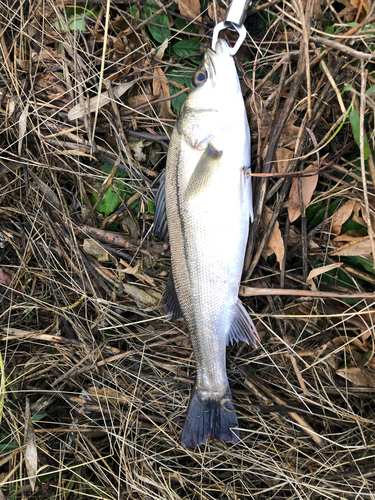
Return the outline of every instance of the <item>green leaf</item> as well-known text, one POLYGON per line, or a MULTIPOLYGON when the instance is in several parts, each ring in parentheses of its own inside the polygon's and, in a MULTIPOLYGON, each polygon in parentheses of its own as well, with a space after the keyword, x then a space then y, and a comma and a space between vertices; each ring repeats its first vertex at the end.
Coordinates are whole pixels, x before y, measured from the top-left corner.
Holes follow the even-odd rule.
POLYGON ((366 95, 373 95, 371 94, 375 93, 375 85, 372 86, 366 91, 366 95))
POLYGON ((178 42, 173 45, 172 49, 175 54, 180 57, 187 57, 191 55, 196 55, 196 54, 200 49, 200 41, 195 39, 191 39, 193 40, 182 40, 178 42))
MULTIPOLYGON (((356 110, 352 109, 350 113, 350 121, 353 133, 354 139, 358 146, 359 148, 360 146, 360 119, 358 114, 356 110)), ((367 138, 366 133, 364 133, 364 157, 366 161, 369 157, 371 153, 367 138)))
MULTIPOLYGON (((77 5, 74 7, 70 7, 66 8, 66 13, 68 24, 69 30, 87 32, 86 23, 87 18, 96 19, 97 15, 89 10, 93 7, 88 3, 87 7, 82 5, 77 5)), ((54 25, 58 31, 64 31, 65 24, 59 21, 55 21, 54 25)))
MULTIPOLYGON (((182 85, 186 87, 190 87, 194 70, 184 69, 170 68, 166 73, 168 80, 173 81, 182 85)), ((171 100, 172 106, 179 114, 182 106, 186 99, 187 95, 182 93, 181 95, 171 100)), ((170 85, 170 94, 171 96, 179 92, 179 89, 172 85, 170 85)))
POLYGON ((0 452, 4 452, 10 450, 18 449, 19 447, 18 445, 14 445, 7 443, 9 444, 0 444, 0 452))
POLYGON ((355 259, 366 271, 374 275, 375 275, 375 270, 373 261, 372 261, 361 256, 356 256, 355 259))
POLYGON ((367 230, 367 227, 364 226, 356 222, 351 219, 349 219, 342 225, 342 229, 341 234, 343 234, 351 230, 367 230))
POLYGON ((153 200, 149 199, 147 199, 147 208, 149 213, 151 214, 155 214, 155 209, 153 200))
MULTIPOLYGON (((106 217, 112 214, 118 207, 121 203, 121 199, 127 200, 137 192, 131 185, 138 185, 138 181, 131 181, 133 184, 124 183, 123 179, 128 178, 128 174, 122 170, 118 168, 115 174, 114 186, 116 191, 112 187, 109 187, 106 193, 96 207, 96 211, 103 213, 106 217)), ((105 162, 101 169, 104 173, 110 174, 113 168, 113 164, 109 162, 105 162)), ((139 200, 135 200, 128 208, 138 214, 140 204, 139 200)), ((89 199, 94 205, 98 199, 97 195, 89 194, 89 199)))
MULTIPOLYGON (((161 44, 170 36, 169 19, 166 13, 162 13, 157 16, 150 20, 150 22, 146 25, 155 40, 161 44)), ((144 19, 147 19, 153 15, 156 11, 160 9, 155 0, 149 0, 148 3, 155 4, 155 8, 148 5, 143 5, 144 12, 141 17, 144 19)))
POLYGON ((318 204, 320 205, 309 206, 306 210, 306 217, 309 222, 310 224, 311 222, 319 210, 321 210, 324 206, 324 210, 325 209, 324 205, 318 204))
MULTIPOLYGON (((105 162, 102 167, 101 170, 106 173, 109 174, 110 174, 112 170, 114 165, 113 164, 109 162, 105 162)), ((115 176, 115 178, 127 178, 128 176, 128 174, 124 171, 118 168, 116 171, 115 176)))
MULTIPOLYGON (((326 205, 321 205, 309 207, 306 211, 306 216, 309 224, 313 225, 321 223, 323 221, 326 211, 326 205)), ((342 199, 337 199, 330 204, 328 211, 328 216, 332 216, 342 199)))
POLYGON ((139 9, 138 10, 137 6, 133 5, 131 7, 127 7, 127 11, 131 13, 130 14, 134 17, 138 17, 137 16, 139 9))
POLYGON ((184 32, 198 34, 198 30, 196 26, 192 23, 188 24, 186 21, 181 18, 176 17, 174 21, 174 25, 177 30, 181 32, 184 31, 184 32))
POLYGON ((84 32, 86 31, 86 27, 85 16, 81 14, 82 15, 76 15, 68 19, 69 25, 69 29, 73 31, 79 31, 84 32))
POLYGON ((329 34, 334 34, 335 30, 335 26, 333 25, 329 26, 326 30, 326 33, 329 34))
POLYGON ((117 194, 113 189, 112 187, 109 187, 106 194, 103 199, 104 203, 105 210, 104 212, 106 217, 113 213, 118 207, 121 203, 121 200, 117 194))
POLYGON ((41 420, 42 419, 48 415, 46 414, 37 414, 31 417, 32 422, 37 422, 41 420))
POLYGON ((354 90, 351 84, 347 84, 344 88, 341 93, 343 93, 347 91, 354 91, 354 90))

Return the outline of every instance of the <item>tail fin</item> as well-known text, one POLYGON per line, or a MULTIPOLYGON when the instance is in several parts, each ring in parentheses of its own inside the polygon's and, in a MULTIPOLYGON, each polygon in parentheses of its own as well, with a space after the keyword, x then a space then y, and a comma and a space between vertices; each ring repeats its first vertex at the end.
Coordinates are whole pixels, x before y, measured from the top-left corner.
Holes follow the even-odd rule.
POLYGON ((187 415, 182 434, 181 444, 184 448, 188 447, 193 448, 202 444, 210 437, 218 440, 222 442, 229 442, 236 443, 239 439, 239 431, 235 429, 238 425, 237 417, 233 406, 231 402, 231 393, 229 387, 227 394, 221 401, 211 400, 200 400, 198 397, 198 392, 195 388, 189 404, 187 415))

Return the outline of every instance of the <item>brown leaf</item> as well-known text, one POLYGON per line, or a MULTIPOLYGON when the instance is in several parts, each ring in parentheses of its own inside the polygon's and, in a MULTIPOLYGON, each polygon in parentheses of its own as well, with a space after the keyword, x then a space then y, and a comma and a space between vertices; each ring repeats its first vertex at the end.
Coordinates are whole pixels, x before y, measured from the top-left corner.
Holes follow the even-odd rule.
POLYGON ((135 301, 141 305, 145 305, 149 307, 154 307, 159 305, 161 300, 162 295, 159 293, 149 288, 141 288, 131 284, 123 283, 123 287, 125 292, 131 296, 135 301))
POLYGON ((266 137, 269 129, 272 125, 272 120, 265 106, 264 102, 256 93, 252 93, 245 101, 245 106, 248 118, 249 118, 250 129, 253 134, 259 133, 260 137, 262 138, 266 137))
POLYGON ((227 13, 226 9, 221 8, 217 3, 218 2, 209 2, 207 11, 210 18, 217 23, 218 23, 225 20, 226 14, 227 13), (216 16, 215 13, 215 5, 216 7, 216 16))
POLYGON ((339 242, 358 242, 363 240, 364 236, 363 231, 351 230, 348 231, 338 236, 331 240, 331 241, 336 247, 340 246, 339 242))
MULTIPOLYGON (((307 177, 297 178, 293 180, 289 195, 290 203, 288 210, 290 222, 294 222, 301 214, 299 197, 298 190, 298 183, 302 181, 302 187, 303 205, 305 209, 309 204, 317 184, 318 180, 318 174, 307 177)), ((316 165, 309 165, 303 172, 308 172, 312 170, 316 170, 316 165)))
MULTIPOLYGON (((82 103, 80 103, 73 107, 68 113, 68 120, 73 120, 81 118, 90 113, 96 111, 97 108, 100 108, 110 103, 111 98, 109 96, 109 91, 101 92, 100 98, 98 104, 98 96, 91 97, 88 104, 86 100, 82 103)), ((127 82, 113 87, 113 93, 115 98, 117 98, 124 94, 134 83, 134 81, 130 82, 127 82)))
MULTIPOLYGON (((281 233, 278 222, 276 222, 266 247, 263 252, 263 256, 266 258, 274 253, 281 268, 284 257, 285 250, 284 246, 284 242, 281 233)), ((265 206, 264 210, 262 214, 262 226, 265 231, 271 219, 273 214, 272 210, 265 206)))
POLYGON ((296 126, 292 124, 290 125, 285 126, 280 137, 278 145, 281 147, 286 147, 290 149, 294 150, 296 143, 296 142, 300 129, 301 128, 296 126))
POLYGON ((154 96, 146 94, 142 94, 144 95, 138 95, 131 97, 128 98, 128 103, 129 107, 134 108, 149 103, 151 103, 154 98, 154 96))
POLYGON ((342 266, 343 262, 338 262, 332 264, 316 268, 311 271, 310 272, 306 280, 307 284, 315 286, 313 280, 315 278, 320 275, 325 273, 342 266))
POLYGON ((92 386, 87 389, 88 394, 93 398, 94 398, 100 402, 109 403, 115 404, 119 402, 122 403, 130 403, 131 399, 125 394, 113 389, 105 387, 100 388, 96 386, 92 386))
POLYGON ((301 241, 301 234, 299 233, 297 228, 293 225, 290 227, 288 238, 288 247, 292 247, 301 241))
POLYGON ((355 8, 358 10, 360 7, 362 12, 363 13, 368 14, 370 10, 371 6, 371 2, 374 0, 350 0, 350 4, 355 8))
POLYGON ((40 191, 48 202, 50 204, 54 207, 59 211, 62 209, 60 201, 58 197, 51 188, 36 175, 31 171, 30 173, 36 183, 37 184, 40 191))
MULTIPOLYGON (((288 118, 285 124, 286 126, 293 125, 297 121, 298 117, 298 115, 293 112, 288 116, 288 118)), ((277 124, 279 120, 281 113, 281 108, 279 108, 276 112, 274 116, 274 124, 277 124)))
POLYGON ((19 121, 19 135, 18 148, 18 152, 19 156, 22 156, 22 149, 23 139, 27 131, 27 127, 28 113, 29 104, 27 103, 24 108, 20 116, 19 121))
POLYGON ((364 226, 366 226, 368 223, 367 215, 364 207, 357 201, 356 201, 354 206, 352 220, 355 222, 364 226))
POLYGON ((345 3, 346 4, 345 8, 340 11, 340 18, 346 23, 352 22, 355 20, 357 13, 358 9, 346 2, 341 1, 341 3, 345 3))
POLYGON ((0 268, 0 285, 2 285, 9 286, 12 280, 12 275, 0 268))
MULTIPOLYGON (((158 98, 165 98, 170 96, 169 85, 168 81, 163 71, 159 66, 154 69, 153 90, 153 95, 158 98)), ((161 118, 170 118, 171 114, 171 105, 170 100, 168 101, 157 104, 158 112, 158 116, 161 118)))
POLYGON ((181 14, 182 15, 190 19, 195 19, 193 20, 201 21, 202 19, 200 15, 200 1, 198 0, 178 0, 178 4, 179 10, 181 14))
POLYGON ((276 149, 277 172, 282 173, 286 170, 294 156, 294 152, 289 149, 281 147, 276 149))
POLYGON ((366 257, 371 259, 372 245, 368 236, 363 238, 356 238, 352 241, 333 251, 329 253, 331 254, 341 256, 361 256, 366 257))
POLYGON ((35 489, 38 459, 35 432, 31 418, 30 411, 30 404, 28 399, 26 397, 25 418, 25 463, 29 481, 33 493, 35 489))
POLYGON ((83 248, 86 254, 90 255, 94 257, 100 262, 109 262, 113 260, 108 252, 104 249, 100 243, 95 240, 90 238, 85 238, 83 244, 83 248))
POLYGON ((340 207, 335 213, 332 220, 332 233, 339 235, 341 231, 342 226, 349 218, 353 211, 355 204, 355 200, 349 200, 340 207))
POLYGON ((356 367, 348 367, 350 368, 345 368, 337 370, 336 374, 348 380, 356 385, 360 387, 375 387, 375 375, 365 368, 363 369, 356 367))

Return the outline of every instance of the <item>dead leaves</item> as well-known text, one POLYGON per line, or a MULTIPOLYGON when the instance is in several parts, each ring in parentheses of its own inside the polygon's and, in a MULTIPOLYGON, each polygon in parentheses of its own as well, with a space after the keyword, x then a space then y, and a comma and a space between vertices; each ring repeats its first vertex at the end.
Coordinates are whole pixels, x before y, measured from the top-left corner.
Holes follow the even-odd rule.
POLYGON ((31 418, 30 409, 30 404, 28 399, 26 397, 25 420, 25 463, 29 481, 33 493, 35 489, 37 470, 38 462, 38 455, 37 450, 35 433, 33 425, 31 418))
POLYGON ((216 23, 218 23, 224 21, 226 17, 227 12, 226 9, 221 8, 217 3, 218 2, 209 2, 207 11, 210 18, 216 23))
MULTIPOLYGON (((279 226, 279 222, 276 222, 271 234, 268 242, 262 254, 265 259, 269 256, 275 253, 278 262, 281 270, 285 252, 284 243, 279 226)), ((262 226, 265 231, 271 219, 273 214, 272 210, 265 206, 262 216, 262 226)))
POLYGON ((353 22, 357 22, 358 20, 362 20, 369 12, 372 5, 372 0, 339 0, 340 4, 344 4, 344 8, 340 12, 340 16, 343 21, 347 23, 353 22))
MULTIPOLYGON (((108 91, 104 91, 100 96, 96 96, 80 103, 73 107, 68 113, 68 120, 74 120, 83 117, 110 103, 111 99, 108 91)), ((126 83, 114 86, 113 90, 113 94, 115 98, 121 97, 135 82, 128 82, 126 83)))
POLYGON ((351 218, 353 221, 366 227, 367 223, 367 219, 364 208, 357 200, 347 200, 335 213, 332 219, 332 233, 338 236, 331 240, 332 243, 336 248, 330 252, 330 255, 341 256, 361 256, 372 260, 372 243, 369 236, 364 236, 363 231, 353 230, 347 231, 343 234, 340 234, 342 229, 343 224, 351 218))
POLYGON ((355 204, 355 200, 349 200, 340 207, 335 213, 332 220, 332 228, 331 230, 333 234, 339 235, 341 231, 342 226, 349 218, 353 210, 355 204))
MULTIPOLYGON (((310 202, 313 194, 317 185, 318 179, 318 174, 309 176, 300 178, 301 179, 296 178, 293 180, 289 196, 290 202, 288 209, 289 216, 290 222, 294 222, 301 214, 299 191, 298 187, 298 183, 301 182, 302 183, 302 187, 303 207, 306 209, 310 202)), ((309 172, 316 171, 317 166, 313 165, 309 165, 303 172, 309 172)))
POLYGON ((346 233, 346 234, 334 239, 332 243, 336 244, 340 241, 346 240, 348 242, 343 245, 339 246, 337 249, 330 252, 331 255, 342 256, 362 256, 369 259, 372 259, 372 246, 371 241, 369 236, 363 237, 359 237, 351 236, 346 233))
POLYGON ((321 368, 325 363, 331 367, 338 376, 345 379, 358 387, 375 387, 375 374, 369 369, 373 369, 375 365, 374 348, 370 333, 365 331, 360 337, 337 337, 331 340, 310 353, 315 359, 321 358, 321 368))
POLYGON ((0 285, 10 286, 12 279, 12 275, 5 271, 4 269, 0 268, 0 285))
POLYGON ((200 15, 200 1, 198 0, 179 0, 178 3, 179 10, 181 14, 189 19, 194 20, 201 21, 202 19, 200 15))
POLYGON ((294 152, 289 149, 283 147, 279 147, 276 151, 276 155, 277 169, 278 173, 283 173, 285 172, 294 156, 294 152))
POLYGON ((313 279, 325 273, 342 266, 343 262, 337 262, 339 263, 335 263, 313 269, 309 274, 306 280, 306 283, 310 286, 312 290, 317 290, 317 288, 315 285, 313 279))
MULTIPOLYGON (((170 98, 169 84, 167 79, 161 67, 157 67, 154 69, 153 92, 153 96, 161 98, 170 98)), ((157 105, 159 109, 158 116, 161 118, 170 118, 171 114, 171 103, 169 99, 168 101, 162 102, 157 105)))
POLYGON ((367 370, 356 367, 346 367, 336 371, 337 375, 348 380, 354 384, 360 387, 375 387, 375 374, 367 370))

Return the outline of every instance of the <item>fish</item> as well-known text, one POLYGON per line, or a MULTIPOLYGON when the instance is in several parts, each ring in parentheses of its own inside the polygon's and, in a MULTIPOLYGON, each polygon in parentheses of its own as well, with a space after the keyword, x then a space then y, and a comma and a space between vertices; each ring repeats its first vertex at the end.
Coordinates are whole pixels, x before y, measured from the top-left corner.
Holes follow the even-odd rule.
POLYGON ((250 171, 250 131, 236 66, 226 41, 219 38, 214 51, 207 48, 200 66, 192 78, 192 86, 172 132, 167 157, 166 171, 157 194, 154 227, 155 234, 161 238, 169 238, 171 254, 171 274, 166 285, 164 304, 167 313, 172 319, 181 317, 186 321, 192 342, 196 363, 196 380, 189 404, 181 439, 182 448, 194 448, 203 444, 210 438, 225 442, 236 443, 239 439, 238 420, 233 404, 226 369, 226 346, 240 340, 256 347, 258 338, 254 324, 238 296, 250 222, 253 218, 251 177, 245 175, 250 171))

